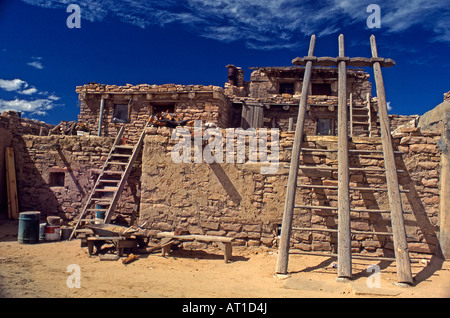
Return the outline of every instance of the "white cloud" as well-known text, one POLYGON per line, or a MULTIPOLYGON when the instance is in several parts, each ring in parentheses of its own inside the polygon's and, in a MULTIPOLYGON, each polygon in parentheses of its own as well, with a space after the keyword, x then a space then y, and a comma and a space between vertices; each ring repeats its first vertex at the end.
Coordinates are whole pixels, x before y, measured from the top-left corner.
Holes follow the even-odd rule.
POLYGON ((27 95, 31 95, 37 92, 37 89, 33 87, 31 87, 31 88, 20 91, 17 91, 21 94, 27 95))
MULTIPOLYGON (((313 33, 322 36, 340 32, 343 26, 356 25, 363 30, 366 26, 366 20, 369 15, 365 10, 374 0, 325 0, 321 1, 305 0, 189 0, 182 1, 168 0, 128 0, 124 1, 104 0, 80 0, 76 2, 81 8, 81 18, 90 21, 102 21, 110 17, 116 17, 124 22, 143 28, 153 25, 164 25, 178 23, 201 36, 224 42, 243 41, 248 47, 268 49, 283 48, 295 48, 296 44, 313 33)), ((434 32, 436 41, 450 42, 450 28, 449 24, 450 8, 447 0, 401 0, 395 1, 379 0, 375 2, 381 7, 381 26, 388 32, 401 32, 417 25, 434 32)), ((65 9, 71 0, 21 0, 29 4, 49 8, 65 9)))
POLYGON ((25 81, 20 79, 16 79, 10 80, 0 79, 0 88, 1 88, 6 91, 11 92, 16 92, 20 94, 27 95, 31 95, 37 92, 38 90, 34 87, 29 87, 29 84, 25 81))
POLYGON ((46 99, 27 100, 21 99, 17 99, 11 100, 6 100, 0 99, 0 112, 11 110, 21 112, 26 112, 32 114, 40 115, 44 115, 47 113, 46 111, 50 110, 55 106, 52 100, 46 99))
POLYGON ((38 61, 35 61, 27 63, 27 65, 31 66, 37 69, 43 69, 44 67, 42 63, 38 61))
POLYGON ((27 82, 20 79, 16 79, 10 80, 0 79, 0 88, 1 88, 7 91, 17 91, 23 88, 29 87, 28 86, 27 82))
POLYGON ((55 104, 60 98, 54 94, 51 94, 47 92, 39 92, 36 88, 29 85, 26 81, 19 79, 8 80, 0 79, 0 88, 8 92, 12 92, 29 96, 36 94, 44 97, 32 100, 17 98, 12 100, 0 99, 0 112, 11 110, 21 112, 25 112, 36 115, 43 115, 59 104, 55 104))

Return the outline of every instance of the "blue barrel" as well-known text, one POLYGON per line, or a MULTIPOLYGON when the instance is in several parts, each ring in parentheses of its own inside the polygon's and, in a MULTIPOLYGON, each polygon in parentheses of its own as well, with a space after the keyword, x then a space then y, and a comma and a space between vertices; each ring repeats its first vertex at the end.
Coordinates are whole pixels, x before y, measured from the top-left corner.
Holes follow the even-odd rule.
POLYGON ((18 243, 28 244, 39 243, 40 217, 40 212, 31 211, 33 212, 25 212, 19 213, 18 237, 18 243))
MULTIPOLYGON (((96 219, 101 219, 102 221, 105 217, 106 211, 104 211, 96 210, 96 219)), ((108 207, 103 205, 98 204, 96 204, 96 209, 105 209, 108 207)))

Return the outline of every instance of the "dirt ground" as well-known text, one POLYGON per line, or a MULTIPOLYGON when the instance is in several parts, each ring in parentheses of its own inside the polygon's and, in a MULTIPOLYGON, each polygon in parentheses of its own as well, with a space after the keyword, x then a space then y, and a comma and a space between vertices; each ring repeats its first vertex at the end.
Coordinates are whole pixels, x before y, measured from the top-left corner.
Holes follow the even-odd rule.
POLYGON ((124 265, 121 260, 115 261, 101 261, 98 256, 88 257, 87 248, 80 247, 80 240, 49 242, 34 244, 18 244, 17 239, 17 221, 0 221, 0 297, 48 297, 53 298, 106 297, 130 297, 225 298, 358 297, 450 297, 450 264, 435 257, 424 259, 419 258, 412 266, 415 283, 413 287, 400 287, 393 284, 396 280, 395 263, 363 260, 353 260, 354 278, 349 282, 335 282, 337 268, 332 267, 336 259, 325 257, 298 255, 291 255, 289 265, 290 274, 286 276, 278 276, 274 275, 278 250, 266 248, 233 248, 233 262, 225 264, 221 250, 212 247, 205 250, 194 250, 182 249, 172 252, 168 257, 162 257, 160 252, 144 255, 130 264, 124 265), (73 272, 67 267, 74 263, 80 267, 80 288, 69 288, 66 282, 72 283, 73 272), (367 284, 376 282, 372 272, 366 271, 369 264, 377 264, 381 267, 380 284, 370 289, 367 284))

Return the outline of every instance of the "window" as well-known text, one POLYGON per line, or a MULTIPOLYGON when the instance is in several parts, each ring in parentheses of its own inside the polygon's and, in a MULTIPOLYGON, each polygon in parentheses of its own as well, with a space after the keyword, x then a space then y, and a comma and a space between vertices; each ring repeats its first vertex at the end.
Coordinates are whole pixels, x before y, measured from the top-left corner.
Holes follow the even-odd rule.
POLYGON ((49 183, 50 187, 64 187, 65 183, 65 173, 63 172, 50 172, 49 177, 49 183))
POLYGON ((331 118, 318 118, 317 120, 316 135, 333 135, 333 119, 331 118))
POLYGON ((330 96, 332 95, 331 88, 331 84, 327 83, 313 83, 312 86, 312 95, 325 95, 330 96))
POLYGON ((294 83, 280 83, 280 87, 279 92, 281 94, 289 94, 294 95, 294 91, 295 91, 294 87, 294 83))
POLYGON ((114 107, 113 122, 118 123, 124 123, 128 122, 128 105, 124 104, 116 104, 114 107))
POLYGON ((175 104, 173 103, 170 103, 166 104, 154 104, 152 105, 153 115, 161 114, 163 112, 172 114, 175 113, 175 104))

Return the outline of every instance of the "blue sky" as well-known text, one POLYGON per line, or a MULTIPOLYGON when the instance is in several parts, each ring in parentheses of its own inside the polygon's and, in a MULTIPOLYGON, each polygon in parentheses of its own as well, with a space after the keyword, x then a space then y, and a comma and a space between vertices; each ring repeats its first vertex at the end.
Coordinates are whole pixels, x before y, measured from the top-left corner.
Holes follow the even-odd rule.
POLYGON ((242 67, 248 81, 252 66, 288 66, 294 57, 307 55, 310 35, 317 34, 315 56, 337 56, 337 38, 340 33, 345 34, 346 56, 371 56, 369 38, 371 34, 376 34, 379 56, 396 60, 397 65, 383 70, 387 96, 394 114, 422 114, 442 102, 443 94, 450 90, 450 0, 351 1, 347 0, 302 1, 298 0, 177 0, 121 0, 0 0, 0 112, 9 109, 23 111, 23 116, 55 124, 63 120, 76 120, 79 109, 75 87, 90 82, 109 84, 198 84, 223 86, 227 76, 226 64, 233 64, 242 67), (381 11, 381 29, 368 29, 366 22, 369 14, 366 9, 370 3, 379 4, 381 11), (70 14, 65 11, 71 3, 81 6, 81 28, 69 29, 65 23, 70 14))

